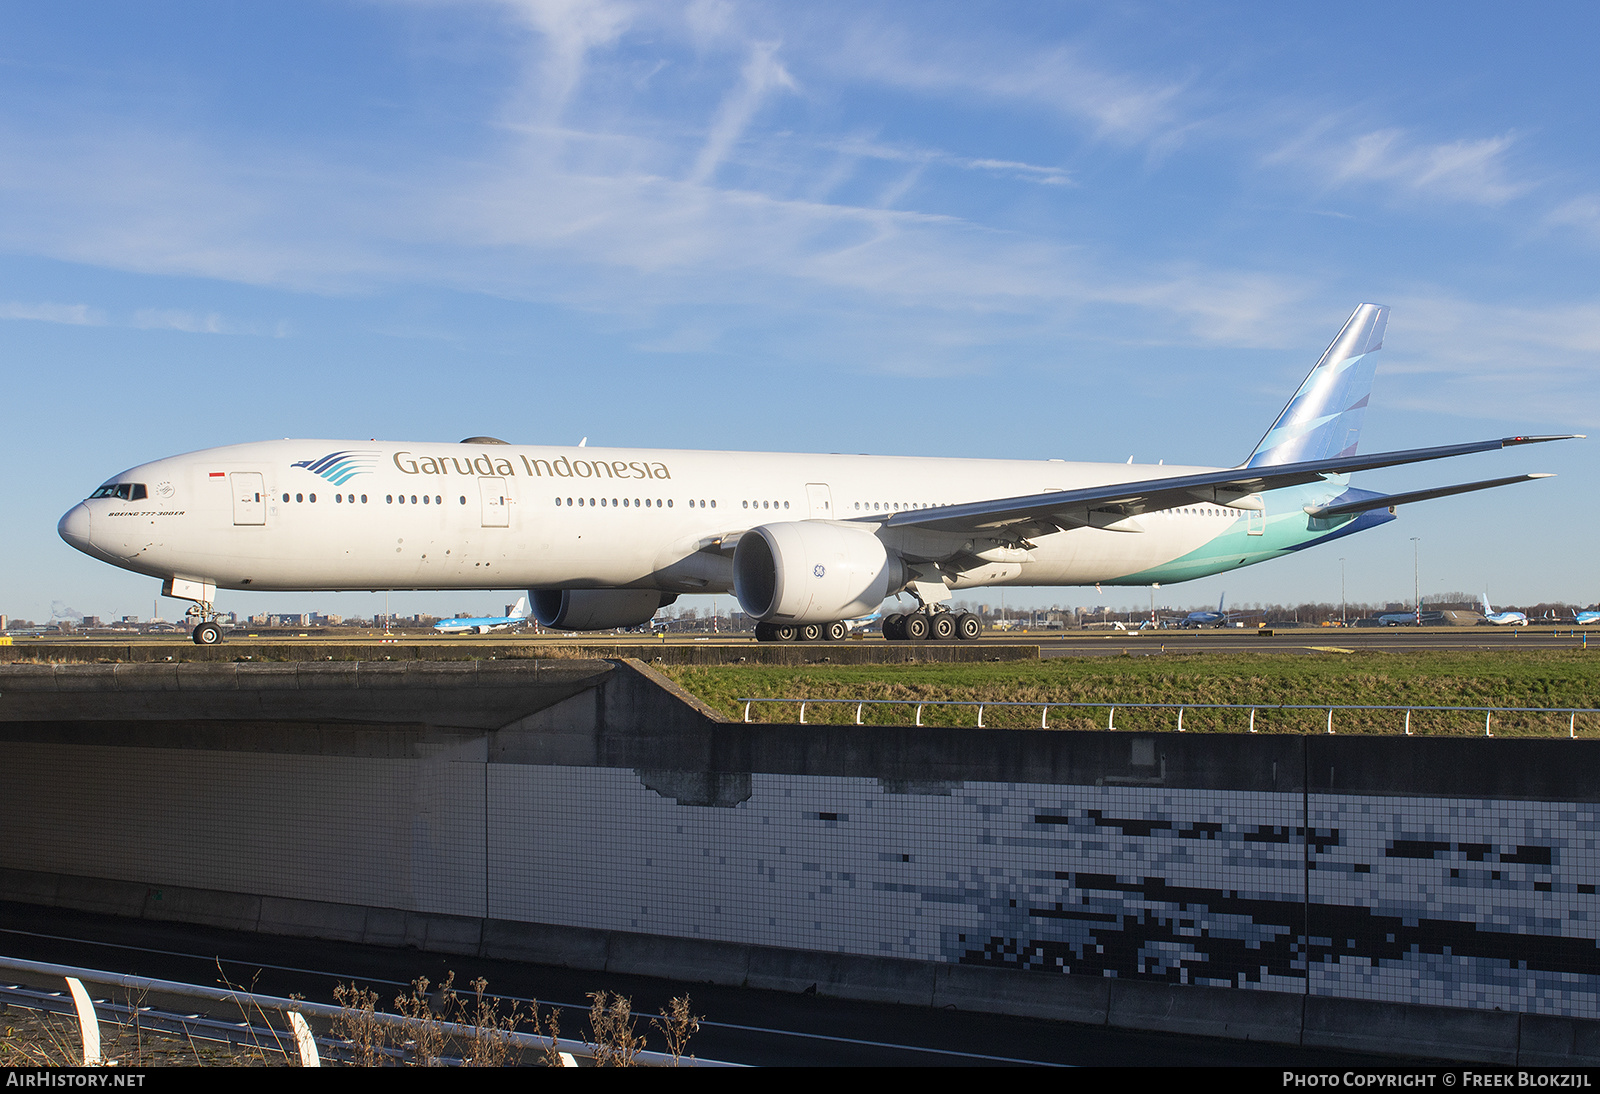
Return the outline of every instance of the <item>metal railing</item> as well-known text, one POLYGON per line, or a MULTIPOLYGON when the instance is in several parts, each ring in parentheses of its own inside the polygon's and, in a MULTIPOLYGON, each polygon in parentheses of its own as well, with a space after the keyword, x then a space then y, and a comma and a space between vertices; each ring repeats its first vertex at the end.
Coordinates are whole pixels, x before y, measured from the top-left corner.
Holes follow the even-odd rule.
POLYGON ((805 699, 760 697, 739 697, 735 701, 744 704, 742 720, 748 724, 754 704, 780 704, 799 705, 799 723, 805 725, 808 706, 855 706, 855 725, 862 725, 865 707, 915 706, 914 726, 921 727, 925 708, 977 708, 976 728, 985 728, 984 714, 988 708, 1040 708, 1039 728, 1048 730, 1050 711, 1057 709, 1107 709, 1107 730, 1114 730, 1117 709, 1177 711, 1175 732, 1186 732, 1183 722, 1185 710, 1248 711, 1248 732, 1256 733, 1256 712, 1325 711, 1327 734, 1334 734, 1334 712, 1404 712, 1404 735, 1412 735, 1412 713, 1482 714, 1484 718, 1484 735, 1492 738, 1495 715, 1569 715, 1569 738, 1576 739, 1576 714, 1600 714, 1600 708, 1395 705, 1351 704, 1243 704, 1193 703, 985 701, 890 699, 805 699))
MULTIPOLYGON (((296 1054, 302 1066, 322 1066, 318 1045, 338 1051, 348 1048, 342 1040, 314 1035, 305 1021, 306 1016, 330 1020, 351 1014, 349 1008, 245 991, 184 983, 0 956, 0 970, 65 979, 82 1040, 83 1067, 104 1064, 97 1012, 104 1011, 121 1022, 137 1011, 149 1022, 151 1007, 90 998, 83 983, 120 987, 139 994, 152 993, 224 1003, 244 1014, 255 1013, 255 1020, 233 1021, 215 1019, 199 1014, 158 1014, 155 1026, 170 1025, 214 1039, 263 1047, 262 1042, 272 1042, 273 1050, 296 1054), (270 1011, 282 1015, 288 1030, 275 1029, 265 1018, 270 1011)), ((557 1049, 566 1066, 577 1066, 576 1058, 594 1059, 598 1047, 582 1040, 555 1042, 545 1035, 495 1030, 493 1035, 518 1048, 536 1050, 557 1049)), ((66 1000, 58 1000, 60 993, 31 991, 18 984, 0 984, 0 998, 27 1009, 65 1011, 66 1000)), ((654 1066, 730 1067, 740 1065, 685 1056, 675 1061, 669 1054, 639 1049, 632 1057, 637 1065, 654 1066)), ((363 1015, 364 1020, 412 1031, 419 1027, 418 1019, 376 1011, 363 1015)), ((434 1024, 446 1035, 472 1037, 474 1027, 439 1020, 434 1024)))

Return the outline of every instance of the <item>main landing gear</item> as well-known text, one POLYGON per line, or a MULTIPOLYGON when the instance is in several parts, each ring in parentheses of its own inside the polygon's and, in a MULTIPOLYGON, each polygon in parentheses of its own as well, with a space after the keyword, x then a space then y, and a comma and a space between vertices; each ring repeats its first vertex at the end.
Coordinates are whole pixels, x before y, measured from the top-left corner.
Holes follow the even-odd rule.
POLYGON ((784 624, 756 623, 755 636, 757 641, 766 642, 823 641, 840 641, 848 637, 849 629, 843 621, 821 624, 784 624))
POLYGON ((918 611, 907 614, 895 614, 884 617, 882 627, 884 638, 888 641, 958 640, 969 641, 977 639, 982 633, 981 617, 969 612, 955 613, 947 611, 918 611))

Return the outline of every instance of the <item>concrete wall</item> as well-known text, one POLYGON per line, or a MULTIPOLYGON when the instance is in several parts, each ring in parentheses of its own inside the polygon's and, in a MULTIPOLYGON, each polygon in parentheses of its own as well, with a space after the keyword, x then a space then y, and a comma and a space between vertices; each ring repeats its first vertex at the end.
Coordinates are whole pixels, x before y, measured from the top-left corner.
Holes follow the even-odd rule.
POLYGON ((389 664, 13 666, 0 669, 1 886, 11 899, 260 930, 513 956, 561 964, 1195 1033, 1520 1063, 1600 1059, 1600 915, 1593 742, 748 725, 725 722, 636 662, 486 662, 442 666, 389 664))

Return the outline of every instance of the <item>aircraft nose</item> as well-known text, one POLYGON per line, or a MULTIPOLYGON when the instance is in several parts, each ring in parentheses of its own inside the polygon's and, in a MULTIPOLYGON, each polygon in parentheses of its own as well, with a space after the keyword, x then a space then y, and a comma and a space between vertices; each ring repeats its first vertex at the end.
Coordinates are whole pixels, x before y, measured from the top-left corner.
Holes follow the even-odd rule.
POLYGON ((58 523, 58 533, 64 541, 78 550, 88 552, 91 548, 91 514, 87 506, 80 503, 67 512, 58 523))

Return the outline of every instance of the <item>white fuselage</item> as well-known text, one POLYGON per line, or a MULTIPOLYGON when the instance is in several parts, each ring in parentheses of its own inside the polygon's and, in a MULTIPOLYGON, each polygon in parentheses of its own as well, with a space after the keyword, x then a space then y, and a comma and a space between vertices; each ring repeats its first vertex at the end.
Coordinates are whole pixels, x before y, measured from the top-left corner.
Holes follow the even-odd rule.
MULTIPOLYGON (((133 571, 234 589, 299 590, 646 588, 678 593, 729 591, 733 580, 727 555, 707 548, 712 541, 759 525, 800 520, 852 521, 912 509, 1190 473, 1207 469, 1088 463, 513 446, 509 445, 284 440, 213 449, 142 464, 108 481, 142 487, 143 497, 92 496, 61 519, 62 536, 85 552, 133 571)), ((996 584, 1067 585, 1117 581, 1191 554, 1221 536, 1238 535, 1241 549, 1206 573, 1278 554, 1260 538, 1261 515, 1200 502, 1139 518, 1134 532, 1081 527, 1037 537, 1026 552, 995 545, 994 561, 970 567, 953 580, 952 588, 996 584)), ((897 531, 913 555, 917 538, 951 533, 897 531)), ((1342 489, 1331 484, 1310 489, 1323 499, 1342 489)), ((1298 498, 1287 513, 1306 528, 1298 498)), ((1189 571, 1156 580, 1201 576, 1189 571)))

